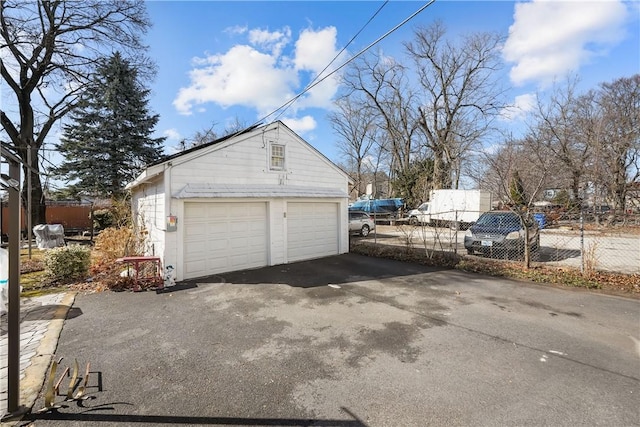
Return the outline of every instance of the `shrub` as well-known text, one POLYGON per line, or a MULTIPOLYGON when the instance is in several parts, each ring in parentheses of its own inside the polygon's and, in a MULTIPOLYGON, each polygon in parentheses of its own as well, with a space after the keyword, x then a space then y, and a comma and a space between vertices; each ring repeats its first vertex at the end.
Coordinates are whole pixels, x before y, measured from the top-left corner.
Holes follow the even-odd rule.
POLYGON ((120 274, 127 266, 115 262, 116 259, 122 257, 140 255, 144 253, 144 248, 146 231, 135 232, 130 228, 125 227, 121 228, 109 228, 102 231, 96 238, 91 264, 91 274, 94 283, 99 283, 103 288, 114 290, 134 289, 133 279, 129 277, 121 277, 120 274))
POLYGON ((144 252, 144 236, 140 233, 136 233, 130 228, 122 227, 124 228, 108 228, 102 231, 95 239, 95 246, 94 262, 109 262, 121 257, 139 255, 144 252))
POLYGON ((94 227, 99 230, 103 230, 109 228, 120 228, 127 227, 132 225, 132 218, 131 205, 129 197, 125 196, 126 197, 113 199, 111 201, 110 207, 101 209, 97 209, 93 211, 92 215, 94 227))
POLYGON ((90 258, 91 252, 88 248, 77 245, 51 249, 47 251, 44 258, 46 277, 55 283, 69 283, 74 281, 83 279, 87 276, 90 265, 90 258))
POLYGON ((102 230, 115 225, 116 221, 114 213, 109 209, 99 209, 94 211, 93 212, 93 220, 95 229, 102 230))

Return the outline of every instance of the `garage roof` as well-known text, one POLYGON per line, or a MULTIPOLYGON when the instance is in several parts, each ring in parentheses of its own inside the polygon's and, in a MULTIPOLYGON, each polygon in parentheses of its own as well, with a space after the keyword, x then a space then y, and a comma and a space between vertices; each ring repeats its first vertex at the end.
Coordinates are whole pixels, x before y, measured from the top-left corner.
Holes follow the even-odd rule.
POLYGON ((317 188, 281 185, 257 185, 235 184, 214 184, 205 183, 201 184, 188 184, 172 196, 179 199, 196 198, 297 198, 349 198, 346 192, 330 188, 317 188))

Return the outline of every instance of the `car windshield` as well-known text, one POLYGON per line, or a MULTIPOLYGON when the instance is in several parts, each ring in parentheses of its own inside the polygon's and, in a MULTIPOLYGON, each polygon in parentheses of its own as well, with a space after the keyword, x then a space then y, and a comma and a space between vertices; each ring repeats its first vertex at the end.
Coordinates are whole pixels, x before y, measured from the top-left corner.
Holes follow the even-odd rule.
POLYGON ((517 215, 509 212, 503 213, 486 213, 481 216, 478 220, 476 224, 488 227, 499 228, 511 228, 520 226, 520 221, 517 215))

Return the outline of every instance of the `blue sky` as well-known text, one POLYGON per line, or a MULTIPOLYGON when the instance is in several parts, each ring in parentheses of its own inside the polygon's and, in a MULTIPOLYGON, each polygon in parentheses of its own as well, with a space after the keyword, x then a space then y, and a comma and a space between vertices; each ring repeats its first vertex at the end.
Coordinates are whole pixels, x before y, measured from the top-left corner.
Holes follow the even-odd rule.
MULTIPOLYGON (((160 115, 157 134, 167 137, 165 153, 172 154, 180 141, 215 124, 219 132, 236 117, 244 123, 253 124, 299 93, 329 62, 384 3, 365 1, 259 1, 148 1, 148 10, 153 26, 147 37, 151 55, 158 65, 158 74, 152 86, 151 110, 160 115)), ((505 62, 504 83, 511 87, 509 98, 524 111, 531 107, 534 93, 548 88, 554 79, 572 73, 580 76, 582 89, 640 72, 640 3, 613 0, 583 1, 466 1, 436 0, 432 5, 375 47, 386 55, 403 58, 402 42, 411 40, 415 26, 428 25, 438 18, 446 25, 450 38, 466 32, 495 31, 507 37, 503 51, 505 62)), ((339 87, 336 78, 329 78, 294 104, 279 118, 332 160, 338 160, 335 137, 326 118, 339 87)), ((331 68, 338 66, 419 9, 426 2, 404 1, 389 1, 331 68)), ((519 128, 519 114, 504 126, 519 128)))

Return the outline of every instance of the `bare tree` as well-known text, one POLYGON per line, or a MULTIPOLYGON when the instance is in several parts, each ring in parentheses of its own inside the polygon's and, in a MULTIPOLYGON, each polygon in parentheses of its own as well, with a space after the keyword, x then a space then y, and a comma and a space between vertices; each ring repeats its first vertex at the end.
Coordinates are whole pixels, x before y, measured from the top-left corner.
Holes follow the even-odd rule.
MULTIPOLYGON (((496 152, 485 153, 485 162, 488 166, 482 188, 488 188, 504 202, 505 206, 516 213, 519 217, 525 231, 524 241, 529 243, 530 237, 529 231, 533 221, 532 212, 533 205, 548 182, 551 172, 556 164, 553 154, 544 149, 543 145, 533 134, 521 139, 508 138, 496 152)), ((524 244, 524 263, 526 268, 530 267, 532 256, 530 245, 524 244)))
POLYGON ((422 91, 419 112, 420 116, 419 120, 420 126, 426 137, 426 147, 432 151, 434 162, 434 188, 448 188, 457 187, 463 156, 488 133, 492 120, 504 106, 501 99, 503 92, 498 84, 499 70, 501 66, 500 51, 502 39, 499 35, 486 33, 472 34, 464 37, 458 45, 445 38, 445 26, 440 22, 436 22, 429 27, 416 29, 415 40, 404 45, 414 62, 422 91))
POLYGON ((228 121, 223 132, 225 136, 237 133, 246 129, 250 126, 247 122, 236 115, 234 118, 228 121))
POLYGON ((182 140, 180 143, 180 147, 181 151, 214 141, 220 137, 215 129, 217 122, 213 122, 207 127, 202 129, 195 132, 190 138, 182 140))
POLYGON ((606 172, 604 176, 604 182, 616 209, 624 209, 629 188, 640 179, 640 73, 628 78, 621 78, 609 83, 602 83, 598 92, 597 100, 602 116, 602 123, 600 143, 598 150, 606 172))
POLYGON ((419 136, 417 132, 418 124, 415 115, 415 96, 410 86, 406 68, 391 58, 376 54, 372 54, 353 64, 344 77, 344 82, 349 92, 347 97, 355 93, 363 95, 365 101, 369 106, 371 114, 377 118, 376 123, 383 132, 379 135, 383 140, 379 142, 388 152, 390 156, 389 175, 392 180, 400 173, 406 172, 410 167, 412 154, 416 148, 419 136))
POLYGON ((537 110, 533 117, 537 122, 532 130, 532 137, 537 139, 542 149, 550 151, 561 163, 563 171, 568 175, 568 185, 564 184, 560 187, 571 189, 573 199, 576 204, 581 204, 586 167, 591 153, 589 141, 592 137, 592 130, 593 124, 590 119, 590 104, 587 96, 580 97, 576 92, 578 79, 569 77, 562 85, 555 85, 547 102, 542 102, 542 97, 538 94, 537 110))
POLYGON ((30 173, 31 200, 36 204, 30 215, 34 224, 45 222, 45 201, 40 175, 39 154, 52 127, 77 105, 90 80, 97 59, 110 54, 112 49, 117 47, 123 55, 133 58, 132 63, 138 65, 141 72, 153 70, 146 57, 140 54, 143 50, 142 38, 149 25, 143 0, 122 1, 118 0, 3 0, 0 4, 0 48, 4 53, 0 68, 0 73, 15 98, 16 111, 1 110, 0 117, 3 131, 9 136, 10 147, 24 163, 25 188, 30 173))
POLYGON ((362 174, 368 169, 365 162, 372 154, 372 148, 375 143, 374 135, 375 131, 374 125, 375 118, 362 103, 357 101, 356 97, 344 97, 336 101, 336 110, 330 113, 328 118, 338 138, 337 147, 346 164, 351 165, 351 173, 357 197, 364 193, 366 184, 362 174))

